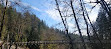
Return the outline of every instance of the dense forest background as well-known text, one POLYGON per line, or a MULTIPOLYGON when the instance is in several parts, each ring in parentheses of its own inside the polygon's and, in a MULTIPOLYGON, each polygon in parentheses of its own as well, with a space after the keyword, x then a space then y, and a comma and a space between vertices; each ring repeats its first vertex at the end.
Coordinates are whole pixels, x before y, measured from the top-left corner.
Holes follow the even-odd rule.
MULTIPOLYGON (((44 21, 39 19, 36 15, 32 13, 27 10, 23 12, 18 12, 17 8, 10 6, 5 9, 5 6, 1 4, 0 5, 0 25, 1 27, 1 23, 3 18, 4 10, 5 12, 4 20, 3 25, 4 23, 3 28, 3 29, 1 33, 2 33, 1 40, 3 41, 7 41, 7 39, 9 39, 8 42, 20 42, 35 41, 43 41, 47 40, 45 41, 52 40, 69 40, 66 34, 66 32, 52 27, 47 26, 47 25, 44 21)), ((100 7, 98 16, 96 20, 93 24, 97 32, 98 36, 100 40, 111 40, 111 22, 110 24, 111 19, 111 15, 108 15, 107 14, 103 8, 101 7, 100 7)), ((18 45, 21 47, 25 47, 23 48, 27 47, 27 49, 69 49, 69 44, 39 44, 37 45, 18 45)), ((86 44, 86 47, 89 49, 100 49, 104 48, 105 49, 111 49, 111 43, 102 43, 102 48, 100 43, 88 43, 90 44, 86 44)), ((81 41, 78 34, 69 33, 70 37, 71 35, 72 40, 77 41, 81 41)), ((90 29, 91 34, 90 36, 92 41, 95 42, 93 41, 99 40, 96 37, 95 33, 93 32, 94 31, 90 29)), ((76 49, 83 49, 82 44, 72 44, 75 46, 72 46, 76 49)), ((86 40, 88 40, 88 37, 85 35, 82 37, 86 40)), ((111 11, 110 13, 111 10, 108 12, 111 14, 111 11)), ((110 9, 110 6, 109 7, 110 9)))
MULTIPOLYGON (((53 27, 48 27, 43 20, 40 20, 35 14, 31 13, 28 11, 23 12, 21 13, 22 12, 17 12, 16 8, 14 8, 10 6, 11 7, 7 7, 5 15, 3 28, 2 33, 1 39, 4 41, 8 41, 6 40, 9 39, 9 42, 20 42, 35 41, 46 41, 50 40, 48 41, 53 40, 66 40, 68 39, 66 35, 65 31, 60 31, 62 30, 51 28, 53 27)), ((33 49, 67 49, 69 48, 68 44, 48 44, 44 45, 46 44, 43 44, 39 45, 27 45, 28 48, 33 49)), ((5 8, 4 6, 0 4, 0 22, 2 21, 4 8, 5 8)), ((80 40, 78 35, 70 33, 70 34, 73 38, 74 39, 80 40)), ((23 45, 22 45, 22 47, 27 47, 23 45)))

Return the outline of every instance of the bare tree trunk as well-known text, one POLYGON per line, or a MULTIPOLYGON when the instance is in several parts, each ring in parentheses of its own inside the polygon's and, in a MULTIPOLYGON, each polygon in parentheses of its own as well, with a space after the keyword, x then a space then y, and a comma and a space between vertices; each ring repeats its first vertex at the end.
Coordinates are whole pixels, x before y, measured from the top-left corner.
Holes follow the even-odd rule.
POLYGON ((85 12, 89 22, 90 23, 95 35, 99 42, 100 42, 102 49, 104 49, 103 46, 102 42, 101 41, 98 36, 97 32, 90 19, 86 9, 84 5, 83 4, 84 10, 85 12))
POLYGON ((90 33, 89 32, 87 19, 86 20, 84 9, 82 0, 80 0, 81 4, 82 12, 83 12, 83 16, 87 29, 87 33, 89 41, 91 42, 90 37, 90 33))
POLYGON ((1 33, 3 29, 4 21, 6 12, 8 0, 6 0, 6 6, 3 13, 3 17, 1 23, 1 24, 0 28, 1 26, 0 31, 0 39, 1 37, 1 33))
POLYGON ((57 0, 55 0, 57 8, 57 10, 58 10, 62 20, 64 26, 66 30, 66 32, 70 42, 69 45, 70 43, 70 49, 74 49, 71 37, 69 35, 68 31, 68 27, 66 27, 66 24, 63 18, 62 14, 60 10, 59 5, 57 0))
POLYGON ((78 23, 77 18, 75 14, 74 7, 73 6, 73 2, 74 1, 70 0, 71 7, 74 17, 76 24, 80 35, 81 41, 82 39, 84 49, 86 49, 86 47, 82 34, 78 23))

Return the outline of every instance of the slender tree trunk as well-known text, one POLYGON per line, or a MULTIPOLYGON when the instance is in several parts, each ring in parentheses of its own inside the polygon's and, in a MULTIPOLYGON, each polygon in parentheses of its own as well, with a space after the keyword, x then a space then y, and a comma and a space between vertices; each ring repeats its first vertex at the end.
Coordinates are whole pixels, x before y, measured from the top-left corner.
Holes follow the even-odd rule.
POLYGON ((86 49, 86 47, 82 34, 78 23, 77 18, 75 14, 74 7, 73 6, 73 2, 74 1, 70 0, 70 3, 71 7, 74 17, 76 24, 80 35, 81 41, 82 39, 84 49, 86 49))
POLYGON ((0 37, 1 39, 1 35, 3 28, 5 17, 7 6, 8 0, 6 0, 6 7, 4 8, 3 17, 1 23, 1 24, 0 28, 1 26, 0 31, 0 37))
POLYGON ((87 18, 86 20, 84 9, 83 5, 82 0, 80 0, 81 4, 81 7, 83 12, 83 16, 87 29, 87 33, 89 41, 91 42, 90 37, 90 35, 88 25, 87 18))
POLYGON ((63 18, 62 14, 60 10, 59 5, 57 0, 55 0, 57 8, 57 10, 58 10, 62 20, 64 26, 66 30, 66 32, 70 42, 69 45, 70 43, 70 49, 74 49, 72 40, 70 36, 69 35, 68 31, 68 27, 66 27, 66 24, 63 18))

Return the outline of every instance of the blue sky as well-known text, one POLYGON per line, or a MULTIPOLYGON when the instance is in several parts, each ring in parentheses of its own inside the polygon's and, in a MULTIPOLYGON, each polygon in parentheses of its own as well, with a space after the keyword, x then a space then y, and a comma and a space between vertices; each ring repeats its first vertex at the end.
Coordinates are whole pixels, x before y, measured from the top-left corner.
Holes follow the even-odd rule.
MULTIPOLYGON (((59 23, 60 21, 61 23, 61 20, 57 11, 55 11, 55 8, 53 4, 51 4, 55 1, 53 0, 22 0, 22 4, 26 5, 30 5, 32 9, 32 11, 36 16, 42 20, 44 20, 47 25, 51 27, 52 26, 59 23)), ((99 7, 97 5, 97 7, 93 9, 91 13, 89 13, 90 19, 93 21, 95 21, 97 16, 99 7), (95 13, 95 11, 96 11, 96 12, 95 13)), ((90 11, 90 7, 89 6, 91 5, 92 6, 96 4, 89 4, 87 6, 88 8, 86 9, 90 11)), ((74 23, 70 22, 72 23, 68 23, 70 28, 73 26, 74 28, 74 23)), ((85 0, 87 2, 90 0, 85 0)), ((60 27, 59 26, 59 28, 60 28, 60 27)))
POLYGON ((46 12, 48 10, 48 6, 47 6, 49 2, 47 1, 49 0, 22 0, 22 3, 28 4, 28 5, 32 6, 32 11, 36 16, 42 20, 44 20, 48 26, 51 26, 57 23, 57 21, 56 21, 49 16, 46 12), (47 4, 47 5, 46 6, 46 4, 47 4))
MULTIPOLYGON (((44 20, 46 24, 50 27, 55 25, 56 24, 60 23, 61 21, 61 19, 58 13, 59 12, 55 10, 55 5, 53 4, 54 2, 54 0, 22 0, 20 4, 22 4, 26 6, 27 6, 27 5, 31 7, 32 11, 31 12, 35 14, 39 19, 44 20)), ((99 9, 100 5, 98 5, 90 12, 89 13, 89 14, 91 21, 95 21, 96 20, 99 9)), ((71 30, 73 26, 74 29, 75 25, 73 22, 69 22, 68 25, 71 32, 74 31, 74 30, 75 29, 71 30)), ((92 10, 90 8, 96 4, 87 4, 86 7, 88 11, 92 10)), ((62 26, 63 28, 63 25, 56 27, 60 29, 61 29, 62 26)), ((88 2, 89 2, 89 0, 85 0, 83 1, 88 2)), ((91 1, 96 1, 94 0, 90 0, 91 1)), ((60 7, 61 9, 63 8, 61 7, 60 7)), ((72 18, 68 18, 70 19, 72 18)), ((72 20, 68 20, 70 21, 72 20)), ((82 31, 84 32, 86 31, 82 31)), ((83 33, 85 34, 87 33, 83 33)), ((17 0, 15 0, 15 1, 16 1, 17 0)), ((70 12, 69 11, 69 13, 70 13, 70 12)))
MULTIPOLYGON (((27 4, 33 7, 32 9, 34 9, 32 11, 35 15, 36 13, 36 16, 40 18, 42 20, 46 21, 46 23, 50 26, 54 23, 55 25, 56 21, 51 17, 51 15, 46 12, 49 10, 53 10, 48 7, 51 6, 47 4, 51 4, 51 0, 23 0, 21 1, 25 4, 27 4)), ((94 16, 98 15, 96 14, 98 11, 97 10, 99 9, 95 9, 92 11, 97 11, 95 13, 91 13, 89 14, 92 15, 94 14, 94 16)), ((92 19, 90 20, 95 21, 95 19, 96 17, 91 18, 93 17, 90 18, 92 19)), ((52 12, 54 11, 49 11, 52 12)), ((86 1, 87 1, 88 0, 86 0, 86 1)), ((53 5, 52 4, 52 6, 53 6, 53 5)), ((89 10, 89 9, 88 8, 88 10, 89 10)), ((56 18, 55 17, 55 19, 56 19, 56 18)))

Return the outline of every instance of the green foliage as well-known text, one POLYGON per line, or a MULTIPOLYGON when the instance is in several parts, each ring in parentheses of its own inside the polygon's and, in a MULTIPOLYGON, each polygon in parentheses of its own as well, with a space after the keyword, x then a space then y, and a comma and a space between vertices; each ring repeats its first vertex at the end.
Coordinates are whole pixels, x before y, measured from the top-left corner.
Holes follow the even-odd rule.
MULTIPOLYGON (((111 22, 110 24, 111 18, 110 20, 111 15, 106 15, 106 13, 104 9, 100 8, 100 9, 97 20, 96 20, 95 24, 94 24, 96 28, 98 33, 99 39, 103 41, 105 40, 109 41, 107 40, 111 40, 111 27, 110 29, 111 25, 111 22)), ((110 47, 111 44, 107 43, 103 43, 103 47, 106 49, 111 49, 111 45, 110 47)), ((101 48, 101 44, 93 44, 93 49, 101 49, 100 46, 101 48)), ((94 39, 97 40, 95 35, 93 35, 94 39)), ((111 14, 111 13, 110 12, 110 14, 111 14)))
MULTIPOLYGON (((16 9, 15 9, 12 7, 8 7, 6 10, 5 18, 4 21, 5 19, 2 32, 2 39, 5 41, 7 41, 7 38, 9 38, 9 42, 23 42, 32 41, 47 40, 64 40, 65 34, 61 31, 57 29, 49 28, 45 23, 45 22, 36 17, 36 15, 28 13, 30 12, 28 11, 27 11, 23 13, 17 12, 16 9), (9 37, 6 36, 9 34, 9 37)), ((30 48, 28 49, 58 49, 61 47, 60 46, 59 44, 59 48, 58 48, 58 44, 49 44, 47 45, 26 45, 30 48)), ((0 10, 0 22, 2 18, 2 12, 1 11, 3 10, 0 10)), ((66 46, 64 45, 62 46, 65 46, 60 48, 64 48, 65 49, 66 46)), ((0 5, 0 9, 4 9, 1 7, 0 5)))
MULTIPOLYGON (((68 40, 68 38, 65 33, 64 31, 61 31, 57 29, 51 28, 50 28, 45 24, 46 23, 35 16, 37 15, 32 14, 28 11, 27 11, 23 13, 17 12, 16 9, 15 9, 12 7, 8 7, 6 10, 5 19, 2 32, 2 40, 7 41, 8 37, 6 36, 9 35, 9 42, 22 42, 33 41, 46 40, 50 40, 48 41, 53 40, 68 40)), ((30 49, 69 49, 69 44, 40 44, 40 45, 38 44, 36 45, 28 45, 26 46, 30 49)), ((70 34, 70 35, 73 39, 74 40, 78 40, 76 41, 80 40, 79 36, 74 34, 70 34)), ((2 18, 2 10, 0 10, 0 22, 2 18)), ((1 7, 0 5, 0 9, 3 9, 2 5, 1 7)), ((74 45, 78 47, 80 46, 78 45, 74 45)), ((23 47, 25 46, 24 44, 23 47)), ((1 21, 0 23, 1 25, 1 21)))

